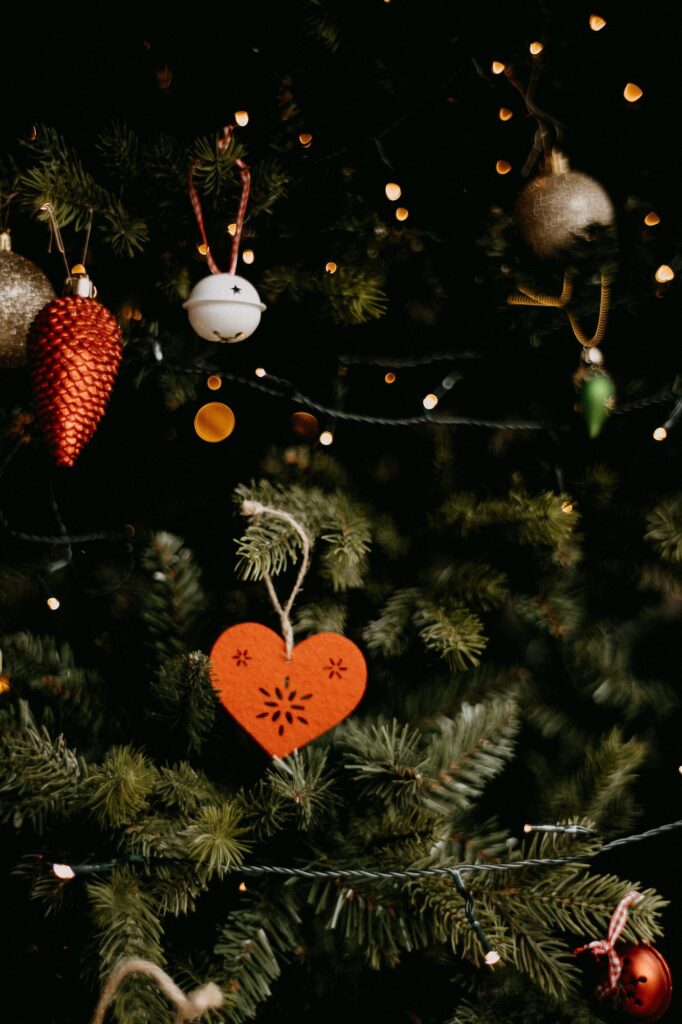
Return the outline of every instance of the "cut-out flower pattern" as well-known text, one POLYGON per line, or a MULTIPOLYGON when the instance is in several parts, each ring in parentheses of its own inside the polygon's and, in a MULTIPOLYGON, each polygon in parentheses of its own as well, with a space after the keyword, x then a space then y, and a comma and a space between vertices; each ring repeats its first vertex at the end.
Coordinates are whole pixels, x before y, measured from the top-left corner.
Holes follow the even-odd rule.
POLYGON ((247 649, 237 649, 235 654, 232 657, 235 662, 237 667, 248 666, 248 663, 252 658, 247 649))
POLYGON ((285 678, 283 686, 284 691, 278 686, 274 687, 274 694, 263 687, 259 687, 259 691, 266 698, 263 702, 264 707, 268 709, 257 714, 258 719, 270 717, 271 721, 278 724, 278 735, 283 736, 285 729, 285 724, 293 725, 295 719, 305 725, 309 724, 308 719, 299 713, 307 710, 303 702, 308 701, 312 698, 313 694, 309 693, 298 695, 295 690, 289 691, 289 679, 285 678))
POLYGON ((340 657, 336 659, 330 656, 328 665, 325 665, 323 671, 328 672, 328 678, 331 679, 335 677, 341 679, 343 673, 347 672, 347 666, 343 665, 343 659, 340 657))

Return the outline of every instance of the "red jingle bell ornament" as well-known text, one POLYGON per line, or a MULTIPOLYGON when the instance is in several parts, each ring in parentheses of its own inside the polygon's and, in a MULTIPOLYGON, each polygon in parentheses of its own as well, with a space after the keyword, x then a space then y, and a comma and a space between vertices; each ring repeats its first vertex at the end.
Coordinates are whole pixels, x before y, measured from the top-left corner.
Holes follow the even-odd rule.
POLYGON ((670 969, 662 955, 652 946, 645 944, 629 944, 617 950, 622 963, 622 971, 617 990, 618 1006, 623 1013, 646 1022, 654 1022, 662 1017, 670 1005, 672 994, 672 979, 670 969))
POLYGON ((94 298, 94 289, 83 267, 79 265, 73 269, 70 284, 73 293, 54 300, 43 308, 32 323, 27 339, 27 352, 37 419, 57 466, 73 466, 81 451, 94 434, 105 412, 122 355, 121 331, 115 316, 94 298))

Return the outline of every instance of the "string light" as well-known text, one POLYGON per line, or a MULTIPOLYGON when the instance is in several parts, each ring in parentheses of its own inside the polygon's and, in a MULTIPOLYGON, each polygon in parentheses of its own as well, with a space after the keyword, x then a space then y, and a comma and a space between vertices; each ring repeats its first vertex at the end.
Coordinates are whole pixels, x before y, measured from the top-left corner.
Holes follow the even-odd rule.
POLYGON ((245 881, 241 881, 237 889, 241 892, 245 892, 247 891, 247 887, 245 881))
POLYGON ((255 255, 253 249, 245 249, 242 254, 242 259, 244 263, 249 264, 253 264, 255 260, 255 255))
POLYGON ((330 261, 325 264, 325 269, 327 273, 331 274, 335 273, 338 268, 336 262, 330 261))
POLYGON ((393 372, 387 372, 384 377, 385 383, 390 384, 394 383, 396 380, 396 374, 393 372))
POLYGON ((668 434, 667 429, 663 426, 658 426, 653 432, 653 436, 654 440, 659 441, 663 441, 667 438, 668 434))
POLYGON ((623 94, 627 101, 633 103, 639 100, 643 96, 643 91, 637 84, 628 82, 626 85, 623 94))
POLYGON ((240 111, 236 111, 234 116, 236 124, 241 127, 245 127, 249 122, 249 115, 247 111, 243 110, 238 110, 240 111))
POLYGON ((510 109, 505 107, 500 107, 498 114, 500 121, 508 121, 513 117, 513 113, 510 109))
POLYGON ((512 165, 508 161, 504 160, 498 160, 496 163, 496 169, 497 173, 501 175, 505 175, 511 171, 512 165))
POLYGON ((659 215, 654 211, 650 211, 644 218, 644 224, 649 227, 659 225, 661 219, 659 215))
POLYGON ((320 434, 319 439, 320 444, 324 446, 329 446, 333 443, 334 439, 333 433, 329 430, 325 430, 320 434))
POLYGON ((409 216, 409 209, 402 207, 398 207, 395 212, 395 216, 398 221, 405 221, 409 216))
POLYGON ((589 19, 589 25, 593 32, 597 32, 602 30, 607 24, 606 20, 602 17, 596 14, 592 14, 589 19))
POLYGON ((495 950, 491 950, 484 956, 484 961, 487 965, 491 966, 499 962, 501 958, 499 953, 495 950))
POLYGON ((570 835, 593 836, 597 834, 594 829, 579 825, 545 825, 525 824, 523 830, 527 834, 533 832, 549 834, 565 834, 570 835))
POLYGON ((385 187, 385 193, 387 198, 391 201, 395 201, 401 197, 402 191, 400 187, 397 183, 393 182, 388 182, 385 187))
POLYGON ((197 243, 197 250, 200 254, 204 256, 208 255, 209 249, 208 245, 204 243, 197 243))
POLYGON ((428 410, 434 409, 437 405, 439 400, 437 396, 432 393, 428 393, 424 398, 422 402, 423 407, 428 410))
POLYGON ((207 385, 209 389, 214 391, 220 389, 222 385, 222 381, 219 375, 210 375, 207 380, 207 385))
POLYGON ((561 510, 566 514, 572 513, 574 506, 570 501, 564 501, 561 506, 561 510))
POLYGON ((505 64, 499 61, 493 61, 491 65, 491 70, 493 74, 498 75, 505 71, 505 64))
POLYGON ((47 599, 47 605, 50 610, 55 611, 60 608, 60 602, 58 598, 52 596, 47 599))
POLYGON ((670 282, 675 276, 673 269, 668 265, 662 264, 664 265, 659 266, 655 273, 655 278, 657 282, 662 283, 670 282))
POLYGON ((54 863, 52 866, 52 871, 56 877, 62 880, 71 880, 75 878, 76 874, 72 867, 66 864, 54 863))
POLYGON ((234 237, 236 234, 237 228, 237 224, 234 222, 229 224, 227 228, 227 232, 232 236, 234 237))
POLYGON ((266 377, 267 373, 265 369, 261 367, 257 368, 256 368, 254 372, 257 377, 261 378, 266 377))
POLYGON ((300 143, 305 149, 311 146, 313 136, 309 133, 301 133, 298 137, 300 143))
POLYGON ((530 44, 529 48, 530 52, 533 56, 539 55, 544 49, 544 44, 538 41, 535 41, 530 44))

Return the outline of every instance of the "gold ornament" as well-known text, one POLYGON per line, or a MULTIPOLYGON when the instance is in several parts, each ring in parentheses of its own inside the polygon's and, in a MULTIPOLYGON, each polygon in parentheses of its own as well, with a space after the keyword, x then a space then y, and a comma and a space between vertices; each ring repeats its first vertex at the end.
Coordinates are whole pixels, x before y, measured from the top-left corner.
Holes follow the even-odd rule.
POLYGON ((9 232, 1 232, 0 237, 0 368, 14 368, 26 364, 26 338, 31 323, 40 310, 55 298, 55 294, 47 278, 40 269, 30 261, 12 251, 9 232))
POLYGON ((528 183, 520 194, 517 204, 516 213, 518 223, 525 240, 536 255, 543 258, 552 257, 573 244, 577 238, 586 238, 586 228, 593 224, 608 225, 613 224, 614 212, 610 198, 599 183, 584 173, 570 170, 564 157, 552 160, 553 172, 539 175, 528 183))

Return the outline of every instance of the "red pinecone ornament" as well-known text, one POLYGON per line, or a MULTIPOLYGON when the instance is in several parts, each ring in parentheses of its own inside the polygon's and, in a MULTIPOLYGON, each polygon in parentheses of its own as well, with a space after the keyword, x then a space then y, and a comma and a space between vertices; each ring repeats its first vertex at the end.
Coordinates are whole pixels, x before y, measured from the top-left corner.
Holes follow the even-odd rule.
POLYGON ((73 466, 81 451, 94 434, 105 411, 122 355, 121 331, 114 315, 95 299, 75 295, 55 299, 44 307, 33 321, 27 339, 27 351, 37 420, 58 466, 73 466))

